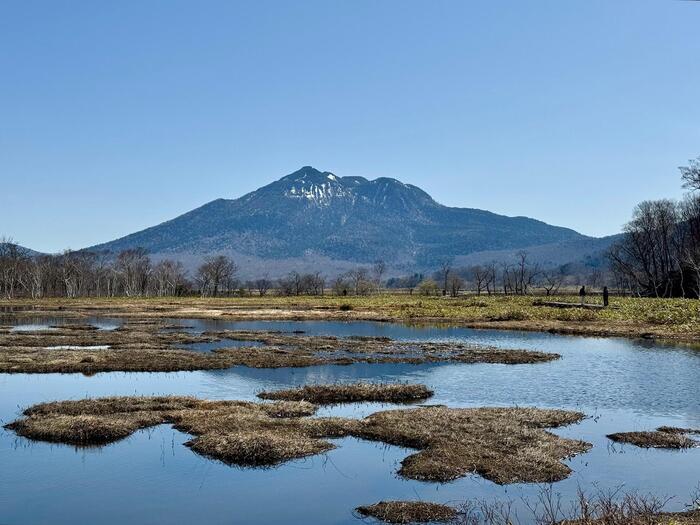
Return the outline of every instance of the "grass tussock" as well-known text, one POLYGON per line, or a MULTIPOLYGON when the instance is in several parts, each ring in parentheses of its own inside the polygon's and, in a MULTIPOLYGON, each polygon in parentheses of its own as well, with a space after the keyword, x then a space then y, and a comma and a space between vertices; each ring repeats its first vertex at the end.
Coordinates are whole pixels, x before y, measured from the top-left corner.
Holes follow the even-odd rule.
POLYGON ((399 473, 403 476, 411 479, 446 482, 473 473, 500 484, 520 482, 551 482, 566 478, 572 471, 560 460, 587 451, 591 445, 582 441, 561 438, 543 429, 573 424, 583 419, 584 415, 577 412, 528 408, 483 408, 457 409, 436 406, 404 410, 393 410, 380 412, 367 416, 354 435, 367 439, 421 450, 403 460, 399 473))
POLYGON ((122 327, 111 331, 74 330, 71 326, 61 327, 49 332, 0 332, 0 373, 80 373, 89 374, 118 371, 135 372, 162 372, 219 369, 241 366, 260 368, 299 367, 328 364, 345 365, 355 363, 405 363, 448 362, 516 364, 544 362, 559 358, 557 354, 519 350, 511 350, 475 345, 445 342, 400 342, 385 338, 344 338, 264 331, 225 331, 196 334, 178 331, 157 319, 132 319, 122 327), (229 340, 257 343, 261 345, 219 349, 209 352, 204 352, 179 348, 182 344, 220 342, 224 345, 229 340))
POLYGON ((645 431, 625 432, 609 434, 607 437, 613 441, 623 443, 632 444, 639 447, 646 448, 683 449, 692 448, 698 446, 699 442, 688 437, 688 434, 698 433, 698 430, 673 427, 660 427, 654 431, 645 431))
POLYGON ((232 464, 244 466, 266 466, 327 451, 335 447, 327 439, 351 436, 420 450, 403 460, 399 473, 406 478, 431 481, 448 481, 470 473, 477 473, 497 483, 556 481, 567 477, 571 470, 560 460, 589 449, 588 443, 557 437, 544 429, 578 422, 584 415, 574 412, 525 408, 494 408, 450 409, 441 406, 378 412, 360 420, 343 418, 310 418, 317 406, 305 401, 276 401, 267 404, 237 401, 207 401, 186 397, 115 397, 110 398, 44 403, 28 408, 22 417, 6 427, 30 439, 84 446, 101 445, 122 439, 139 429, 166 423, 194 436, 187 444, 197 453, 232 464))
POLYGON ((457 515, 456 510, 452 507, 445 505, 435 503, 419 501, 382 501, 375 504, 366 506, 360 506, 355 510, 362 516, 375 518, 381 521, 389 523, 404 524, 434 522, 449 522, 455 519, 457 515))
POLYGON ((356 383, 354 384, 338 384, 308 385, 298 388, 273 391, 263 391, 257 395, 262 399, 273 400, 306 401, 319 405, 328 405, 344 403, 371 402, 402 403, 426 400, 434 393, 423 384, 386 384, 356 383))

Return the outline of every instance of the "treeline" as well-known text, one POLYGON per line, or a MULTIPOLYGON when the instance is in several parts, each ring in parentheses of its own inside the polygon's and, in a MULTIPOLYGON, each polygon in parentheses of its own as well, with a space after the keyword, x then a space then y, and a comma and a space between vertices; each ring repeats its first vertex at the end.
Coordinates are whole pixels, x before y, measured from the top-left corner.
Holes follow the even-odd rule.
POLYGON ((202 295, 216 295, 225 290, 230 290, 235 282, 236 266, 231 260, 224 256, 206 258, 191 280, 180 262, 166 259, 153 263, 146 251, 140 248, 125 250, 114 256, 108 253, 96 253, 84 251, 67 251, 58 255, 33 255, 8 239, 0 239, 0 294, 9 299, 19 296, 28 296, 33 298, 50 297, 105 297, 174 296, 190 294, 196 292, 202 295))
POLYGON ((165 259, 154 262, 143 248, 125 250, 115 255, 107 252, 67 251, 58 255, 34 255, 7 238, 0 238, 0 296, 10 299, 17 297, 109 297, 122 296, 131 297, 199 295, 203 297, 227 295, 266 295, 272 291, 279 295, 323 295, 329 292, 339 295, 364 295, 375 292, 380 288, 386 268, 385 262, 378 261, 371 267, 357 268, 329 280, 321 272, 303 273, 293 271, 279 279, 261 278, 244 282, 238 279, 238 268, 234 261, 223 255, 207 257, 191 277, 180 261, 165 259))
POLYGON ((584 284, 595 288, 611 284, 611 276, 604 268, 569 264, 551 268, 544 267, 538 263, 531 261, 527 251, 519 251, 511 261, 490 262, 484 264, 458 267, 453 265, 453 259, 446 259, 440 263, 439 269, 429 275, 418 273, 407 276, 389 278, 386 284, 387 288, 406 289, 411 293, 415 292, 424 295, 450 295, 454 297, 465 291, 479 295, 483 294, 492 295, 527 295, 535 292, 550 295, 556 294, 564 287, 584 284))
POLYGON ((690 161, 688 166, 680 168, 683 187, 689 190, 683 200, 677 201, 666 199, 642 202, 635 208, 631 221, 625 226, 623 240, 610 249, 609 256, 611 269, 620 286, 639 296, 664 297, 700 297, 700 158, 690 161))
POLYGON ((466 291, 482 294, 526 295, 537 289, 548 295, 557 292, 562 286, 584 282, 592 286, 604 284, 603 273, 595 268, 572 274, 571 268, 544 269, 529 260, 527 252, 519 252, 514 261, 454 268, 451 259, 446 259, 434 273, 384 279, 387 267, 381 259, 370 266, 362 266, 328 279, 321 271, 305 273, 293 271, 278 279, 264 277, 244 281, 238 280, 238 268, 234 261, 223 255, 207 257, 191 276, 180 261, 166 259, 152 261, 146 251, 140 248, 125 250, 115 255, 108 252, 68 251, 58 255, 33 255, 8 239, 0 239, 0 295, 6 298, 23 297, 127 297, 199 295, 203 297, 215 296, 248 295, 265 296, 272 293, 284 296, 320 295, 332 294, 340 296, 374 294, 383 289, 401 289, 426 295, 458 295, 466 291))

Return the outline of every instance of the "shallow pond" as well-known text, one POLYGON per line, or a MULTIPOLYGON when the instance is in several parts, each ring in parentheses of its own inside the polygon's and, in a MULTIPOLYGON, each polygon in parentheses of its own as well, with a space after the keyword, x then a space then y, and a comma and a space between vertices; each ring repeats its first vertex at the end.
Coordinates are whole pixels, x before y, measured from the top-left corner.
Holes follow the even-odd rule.
MULTIPOLYGON (((604 436, 610 432, 652 429, 662 424, 700 428, 700 351, 684 347, 621 339, 572 337, 535 333, 408 326, 363 322, 224 322, 168 319, 196 332, 223 329, 302 330, 309 334, 384 336, 405 340, 453 340, 561 353, 562 360, 534 365, 450 364, 399 365, 389 364, 361 364, 290 369, 251 369, 240 367, 222 371, 80 375, 0 375, 0 421, 13 421, 23 407, 42 401, 111 395, 185 394, 214 399, 254 399, 258 391, 316 382, 387 381, 423 382, 436 391, 428 402, 454 406, 523 405, 576 409, 592 416, 579 424, 556 430, 558 434, 591 442, 594 449, 567 462, 574 471, 569 478, 553 486, 566 502, 574 497, 578 485, 586 489, 620 487, 674 497, 668 508, 681 510, 700 480, 700 448, 683 451, 647 450, 613 444, 604 436)), ((0 430, 0 524, 136 523, 165 524, 200 522, 211 524, 252 523, 358 524, 352 508, 384 499, 421 499, 452 503, 474 498, 512 499, 523 522, 530 518, 520 498, 534 498, 542 487, 529 484, 499 486, 475 475, 447 484, 426 483, 401 479, 395 473, 408 450, 349 438, 336 441, 337 450, 270 469, 233 468, 197 455, 182 445, 189 436, 162 425, 106 447, 86 449, 32 442, 0 430)), ((320 413, 360 417, 392 405, 366 404, 321 409, 320 413)))

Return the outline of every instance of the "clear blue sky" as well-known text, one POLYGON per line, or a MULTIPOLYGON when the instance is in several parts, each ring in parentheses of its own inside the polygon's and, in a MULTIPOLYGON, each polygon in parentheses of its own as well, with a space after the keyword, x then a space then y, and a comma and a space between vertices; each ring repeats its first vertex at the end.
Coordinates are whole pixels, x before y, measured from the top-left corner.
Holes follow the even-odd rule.
POLYGON ((681 196, 677 167, 700 153, 700 2, 664 0, 493 1, 255 1, 245 2, 0 0, 0 232, 31 248, 49 251, 106 241, 168 219, 218 197, 234 198, 308 164, 340 175, 389 176, 421 186, 443 204, 487 209, 510 215, 526 215, 594 235, 617 233, 638 200, 681 196))

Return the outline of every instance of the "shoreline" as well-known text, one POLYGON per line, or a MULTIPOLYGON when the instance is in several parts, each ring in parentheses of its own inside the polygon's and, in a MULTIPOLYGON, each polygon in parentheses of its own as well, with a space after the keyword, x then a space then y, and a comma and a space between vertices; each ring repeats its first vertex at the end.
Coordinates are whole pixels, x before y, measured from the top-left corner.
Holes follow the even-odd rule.
MULTIPOLYGON (((597 312, 559 309, 536 305, 537 297, 493 296, 472 296, 458 299, 397 295, 380 295, 361 297, 307 297, 179 298, 66 298, 0 300, 0 313, 11 316, 84 318, 88 317, 202 319, 229 321, 362 321, 437 326, 449 326, 485 330, 503 330, 545 332, 563 335, 598 337, 615 337, 691 343, 700 341, 700 320, 696 325, 695 318, 688 318, 686 325, 670 322, 662 317, 659 322, 652 322, 642 317, 656 314, 654 305, 664 306, 663 300, 626 298, 627 308, 597 312)), ((693 316, 700 313, 696 300, 676 300, 674 306, 681 303, 693 316)))

